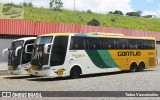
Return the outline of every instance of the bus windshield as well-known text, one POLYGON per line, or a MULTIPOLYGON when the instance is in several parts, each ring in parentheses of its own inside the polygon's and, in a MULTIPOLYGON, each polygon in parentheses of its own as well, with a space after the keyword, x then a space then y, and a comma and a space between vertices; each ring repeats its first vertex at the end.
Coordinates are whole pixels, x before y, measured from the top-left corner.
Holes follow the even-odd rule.
POLYGON ((63 62, 64 64, 67 48, 68 40, 68 36, 56 36, 55 35, 53 44, 49 46, 49 49, 51 53, 49 56, 49 54, 45 54, 44 51, 44 45, 48 43, 52 43, 52 39, 53 37, 45 36, 43 37, 39 37, 37 40, 35 45, 34 46, 34 55, 33 53, 31 64, 34 66, 36 66, 36 69, 39 70, 41 69, 43 65, 55 66, 62 65, 63 65, 63 62), (50 59, 50 64, 49 62, 50 59), (52 50, 51 48, 52 46, 52 50))
POLYGON ((22 46, 23 46, 24 41, 22 40, 18 41, 16 41, 12 42, 12 44, 9 50, 8 61, 8 65, 14 66, 13 67, 15 70, 20 63, 21 53, 20 54, 21 50, 18 51, 18 55, 16 57, 15 55, 15 51, 17 47, 22 46))
POLYGON ((38 37, 36 41, 37 46, 38 45, 40 44, 44 44, 51 43, 52 42, 52 38, 54 37, 51 36, 45 36, 41 37, 38 37))
POLYGON ((20 46, 23 46, 24 41, 22 40, 18 41, 16 41, 12 42, 12 44, 10 48, 11 49, 15 49, 20 46))
POLYGON ((33 53, 32 57, 31 64, 39 67, 40 68, 44 65, 48 65, 49 54, 45 54, 44 52, 44 48, 45 44, 50 43, 52 43, 53 36, 41 36, 43 37, 38 37, 36 41, 34 46, 33 53))

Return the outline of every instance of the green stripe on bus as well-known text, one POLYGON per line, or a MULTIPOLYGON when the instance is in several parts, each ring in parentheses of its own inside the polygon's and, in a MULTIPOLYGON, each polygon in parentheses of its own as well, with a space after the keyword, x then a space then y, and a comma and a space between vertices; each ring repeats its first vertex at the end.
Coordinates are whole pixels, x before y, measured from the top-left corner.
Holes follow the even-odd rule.
POLYGON ((110 55, 109 51, 105 50, 97 50, 97 51, 101 57, 103 61, 106 65, 111 67, 112 68, 117 68, 118 66, 115 62, 111 55, 110 55))
POLYGON ((108 66, 103 62, 102 58, 97 51, 98 50, 86 50, 86 52, 92 61, 97 67, 102 68, 110 68, 110 66, 108 66))
POLYGON ((114 68, 118 67, 118 66, 113 59, 107 50, 86 50, 86 52, 92 61, 97 67, 102 68, 114 68))

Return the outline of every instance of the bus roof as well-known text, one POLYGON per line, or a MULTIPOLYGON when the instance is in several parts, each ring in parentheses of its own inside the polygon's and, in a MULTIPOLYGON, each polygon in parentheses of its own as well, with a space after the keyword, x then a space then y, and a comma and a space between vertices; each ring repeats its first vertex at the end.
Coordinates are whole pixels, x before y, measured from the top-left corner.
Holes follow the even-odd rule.
POLYGON ((29 40, 36 39, 36 37, 23 37, 25 38, 20 38, 13 41, 18 41, 25 40, 23 41, 29 40))
POLYGON ((69 36, 71 34, 77 34, 75 33, 51 33, 47 34, 39 35, 40 36, 69 36))
POLYGON ((70 36, 68 35, 74 36, 89 37, 99 37, 108 38, 106 37, 111 38, 122 38, 137 39, 152 39, 156 40, 156 38, 154 37, 140 37, 130 36, 126 36, 122 34, 116 33, 104 33, 98 32, 100 33, 94 32, 90 33, 84 33, 86 34, 78 33, 53 33, 41 35, 38 36, 70 36))

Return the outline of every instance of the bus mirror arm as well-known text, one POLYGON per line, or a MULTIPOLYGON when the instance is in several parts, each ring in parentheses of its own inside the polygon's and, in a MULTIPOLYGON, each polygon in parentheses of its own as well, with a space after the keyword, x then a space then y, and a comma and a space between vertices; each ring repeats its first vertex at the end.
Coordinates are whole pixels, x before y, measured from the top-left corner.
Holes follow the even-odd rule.
POLYGON ((51 45, 53 44, 45 44, 44 49, 44 53, 46 54, 50 54, 51 45), (50 50, 49 48, 50 45, 50 50), (48 51, 48 49, 49 49, 49 50, 48 51))
POLYGON ((4 53, 10 49, 7 48, 3 50, 2 53, 2 57, 4 57, 4 53))
POLYGON ((20 46, 16 48, 15 52, 15 56, 18 56, 18 51, 23 47, 20 46))
POLYGON ((32 54, 34 44, 27 44, 25 47, 25 53, 32 54), (31 47, 32 45, 32 50, 29 50, 29 45, 31 47), (27 52, 30 51, 32 52, 27 52))

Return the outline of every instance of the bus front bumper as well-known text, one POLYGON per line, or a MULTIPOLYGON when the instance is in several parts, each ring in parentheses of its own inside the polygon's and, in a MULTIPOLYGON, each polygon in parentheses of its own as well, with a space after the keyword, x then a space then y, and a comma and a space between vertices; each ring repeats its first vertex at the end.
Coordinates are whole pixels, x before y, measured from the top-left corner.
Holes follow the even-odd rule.
POLYGON ((12 66, 8 65, 8 70, 9 68, 8 73, 9 74, 22 75, 29 75, 30 73, 28 71, 29 67, 30 69, 30 64, 25 64, 23 65, 18 65, 18 67, 14 70, 12 66))
POLYGON ((8 70, 8 74, 23 75, 28 75, 32 73, 27 73, 29 72, 23 69, 17 69, 19 70, 15 69, 17 70, 8 70))
POLYGON ((34 70, 30 69, 31 74, 34 76, 38 76, 49 77, 54 77, 52 78, 56 77, 60 77, 61 76, 57 75, 57 73, 50 69, 46 70, 34 70))

